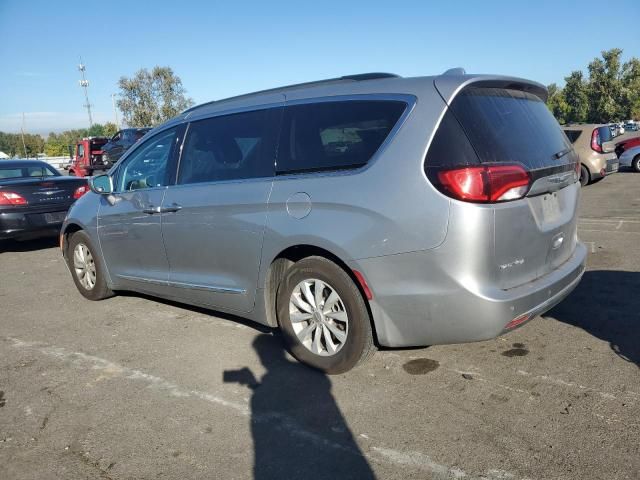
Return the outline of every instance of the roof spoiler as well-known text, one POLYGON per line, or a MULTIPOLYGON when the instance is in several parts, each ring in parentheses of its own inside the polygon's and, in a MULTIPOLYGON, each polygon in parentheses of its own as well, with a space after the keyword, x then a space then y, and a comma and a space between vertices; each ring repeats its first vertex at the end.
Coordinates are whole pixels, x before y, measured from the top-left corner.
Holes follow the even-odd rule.
POLYGON ((435 78, 434 85, 446 103, 449 105, 455 96, 462 90, 470 86, 501 88, 519 90, 527 92, 539 97, 542 101, 546 102, 548 96, 548 92, 546 87, 540 83, 525 79, 516 77, 493 75, 482 75, 464 74, 458 73, 460 69, 455 68, 449 70, 442 75, 435 78))

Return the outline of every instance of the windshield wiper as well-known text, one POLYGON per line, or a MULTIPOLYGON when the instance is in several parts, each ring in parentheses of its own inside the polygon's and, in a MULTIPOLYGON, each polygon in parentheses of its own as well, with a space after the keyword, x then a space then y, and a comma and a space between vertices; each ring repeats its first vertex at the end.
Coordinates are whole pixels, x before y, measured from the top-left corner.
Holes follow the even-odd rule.
POLYGON ((553 153, 553 158, 558 159, 559 159, 566 155, 572 151, 572 148, 569 148, 562 150, 554 154, 553 153))

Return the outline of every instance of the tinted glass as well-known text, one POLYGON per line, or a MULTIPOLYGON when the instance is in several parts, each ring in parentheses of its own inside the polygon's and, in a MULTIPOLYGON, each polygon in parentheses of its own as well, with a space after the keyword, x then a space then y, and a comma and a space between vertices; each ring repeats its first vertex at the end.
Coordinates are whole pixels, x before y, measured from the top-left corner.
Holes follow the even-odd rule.
POLYGON ((167 165, 171 156, 176 135, 176 128, 172 128, 156 135, 139 146, 118 169, 117 191, 126 191, 165 186, 168 182, 167 165))
POLYGON ((189 125, 181 156, 178 183, 183 184, 265 177, 271 177, 274 172, 274 167, 278 125, 282 109, 265 109, 256 111, 216 117, 194 122, 189 125))
POLYGON ((608 127, 604 126, 598 128, 599 131, 600 143, 611 141, 614 136, 612 133, 611 129, 608 127))
POLYGON ((431 167, 451 167, 471 165, 479 163, 479 159, 459 123, 452 113, 449 110, 444 116, 435 134, 428 151, 426 162, 426 166, 431 167))
POLYGON ((564 132, 568 138, 571 143, 573 144, 577 141, 580 136, 582 132, 581 130, 564 130, 564 132))
POLYGON ((556 159, 556 154, 567 151, 571 146, 554 117, 541 99, 531 94, 517 90, 494 88, 469 88, 457 96, 452 102, 451 109, 465 131, 481 162, 495 163, 506 162, 519 162, 530 170, 540 169, 575 162, 574 156, 571 152, 556 159))
POLYGON ((366 164, 384 141, 406 108, 406 103, 395 101, 340 101, 290 106, 286 108, 278 154, 277 172, 282 173, 356 168, 366 164))
POLYGON ((143 137, 147 132, 149 130, 136 130, 133 136, 133 141, 136 141, 143 137))
POLYGON ((59 176, 60 174, 52 167, 48 165, 30 165, 19 167, 13 166, 9 167, 0 167, 0 179, 33 177, 38 177, 59 176))

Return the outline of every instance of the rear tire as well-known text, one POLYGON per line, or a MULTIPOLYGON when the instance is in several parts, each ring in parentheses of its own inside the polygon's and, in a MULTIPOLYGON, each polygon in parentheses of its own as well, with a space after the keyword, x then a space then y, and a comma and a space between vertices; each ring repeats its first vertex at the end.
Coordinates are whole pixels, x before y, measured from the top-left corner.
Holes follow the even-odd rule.
POLYGON ((69 241, 67 252, 67 262, 75 284, 78 290, 85 298, 95 301, 104 299, 114 295, 111 289, 107 287, 106 280, 103 267, 96 250, 93 246, 89 236, 83 231, 78 231, 73 233, 69 241))
POLYGON ((637 155, 632 161, 632 167, 635 172, 640 172, 640 155, 637 155))
POLYGON ((370 318, 363 296, 351 277, 338 265, 323 257, 313 256, 302 259, 291 266, 280 283, 276 295, 276 310, 279 324, 284 336, 287 347, 291 354, 300 361, 329 374, 343 373, 362 363, 372 355, 375 350, 370 318))
POLYGON ((590 174, 587 168, 583 165, 581 165, 580 182, 581 186, 585 186, 589 184, 590 182, 590 174))

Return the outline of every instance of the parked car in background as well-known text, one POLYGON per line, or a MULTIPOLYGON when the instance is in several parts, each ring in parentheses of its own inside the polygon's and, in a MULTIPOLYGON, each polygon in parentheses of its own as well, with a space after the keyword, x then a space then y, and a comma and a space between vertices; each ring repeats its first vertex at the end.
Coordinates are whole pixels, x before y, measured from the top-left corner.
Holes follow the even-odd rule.
POLYGON ((624 166, 633 168, 636 172, 640 172, 640 144, 636 143, 635 145, 625 149, 619 158, 620 166, 624 166))
POLYGON ((616 143, 615 151, 619 159, 625 150, 636 147, 636 146, 640 146, 640 137, 635 137, 616 143))
POLYGON ((626 131, 638 131, 639 128, 638 123, 632 120, 629 120, 625 122, 624 127, 626 131))
POLYGON ((85 179, 63 176, 46 162, 31 160, 7 160, 0 163, 0 239, 14 238, 36 233, 40 233, 59 230, 70 205, 89 190, 85 179))
POLYGON ((107 143, 102 148, 105 161, 111 164, 117 162, 122 155, 148 132, 151 128, 127 128, 119 131, 111 137, 107 143))
POLYGON ((104 171, 110 168, 111 164, 104 161, 102 147, 109 141, 106 137, 86 137, 77 142, 74 153, 71 159, 68 170, 70 176, 76 176, 81 177, 92 176, 96 172, 104 171))
POLYGON ((574 147, 580 159, 580 183, 583 186, 605 177, 607 175, 618 171, 619 166, 617 156, 614 150, 615 146, 611 141, 613 137, 609 125, 587 124, 570 124, 563 126, 564 132, 574 147))
POLYGON ((436 77, 403 78, 388 74, 364 74, 265 91, 197 106, 155 129, 125 154, 109 173, 89 180, 93 191, 73 206, 61 232, 62 249, 77 288, 87 299, 100 300, 119 290, 134 290, 248 317, 258 322, 280 328, 290 352, 300 360, 329 373, 345 372, 371 355, 376 344, 391 347, 430 345, 485 340, 514 329, 560 302, 578 283, 585 269, 586 247, 577 241, 578 157, 546 105, 547 91, 543 85, 522 79, 489 75, 465 75, 457 69, 436 77))

